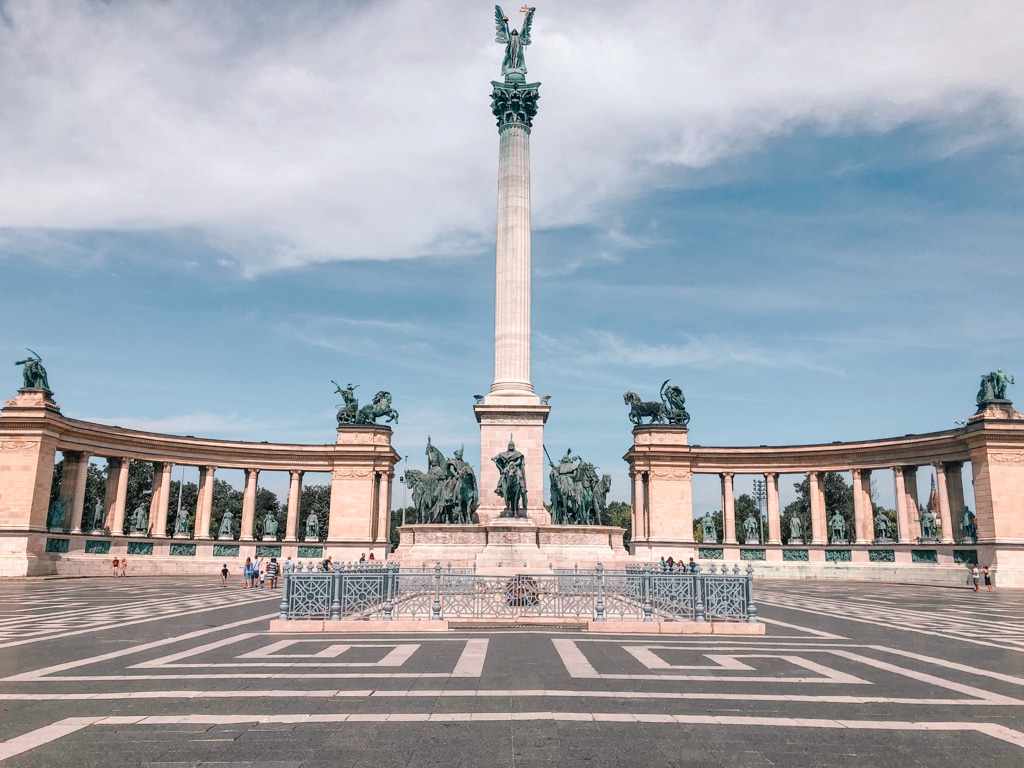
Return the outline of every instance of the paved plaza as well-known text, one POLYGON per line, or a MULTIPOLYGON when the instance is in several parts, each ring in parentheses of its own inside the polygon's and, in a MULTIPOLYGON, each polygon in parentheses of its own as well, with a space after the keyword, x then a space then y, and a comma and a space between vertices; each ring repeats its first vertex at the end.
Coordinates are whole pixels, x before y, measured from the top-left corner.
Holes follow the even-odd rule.
POLYGON ((126 578, 0 582, 0 760, 4 766, 101 766, 309 768, 313 766, 644 766, 1015 766, 1024 765, 1024 593, 1007 591, 976 594, 968 589, 757 581, 759 614, 767 624, 767 636, 743 638, 589 635, 580 631, 486 629, 437 635, 270 635, 267 622, 276 615, 280 593, 220 586, 217 579, 126 578))

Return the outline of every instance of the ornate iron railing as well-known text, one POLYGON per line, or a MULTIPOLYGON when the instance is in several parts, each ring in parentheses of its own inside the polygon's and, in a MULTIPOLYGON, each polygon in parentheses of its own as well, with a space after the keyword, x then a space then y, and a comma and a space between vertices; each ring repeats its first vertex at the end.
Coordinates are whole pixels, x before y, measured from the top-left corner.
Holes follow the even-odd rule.
POLYGON ((443 567, 438 563, 431 569, 400 569, 394 564, 335 564, 331 570, 310 568, 285 571, 280 619, 359 620, 412 620, 473 619, 504 621, 541 619, 645 621, 710 621, 757 622, 753 596, 753 566, 741 572, 738 566, 700 573, 665 573, 648 565, 606 571, 600 564, 594 570, 560 569, 545 573, 523 573, 511 575, 477 574, 474 569, 443 567))

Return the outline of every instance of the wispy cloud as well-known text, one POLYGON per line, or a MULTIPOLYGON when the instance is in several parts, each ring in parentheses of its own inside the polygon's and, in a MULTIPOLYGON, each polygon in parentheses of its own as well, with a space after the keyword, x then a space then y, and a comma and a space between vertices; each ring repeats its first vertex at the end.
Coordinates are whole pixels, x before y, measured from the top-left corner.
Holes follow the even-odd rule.
MULTIPOLYGON (((95 0, 7 0, 0 23, 0 140, 6 148, 0 194, 0 226, 9 229, 5 251, 39 254, 37 231, 72 242, 79 231, 193 229, 224 255, 222 263, 245 274, 338 259, 386 259, 474 251, 492 239, 496 135, 487 107, 487 80, 497 75, 502 50, 494 44, 489 8, 464 0, 430 8, 409 0, 333 3, 310 1, 253 6, 241 0, 106 3, 95 0)), ((969 121, 985 130, 957 129, 939 151, 957 151, 1000 133, 1021 133, 1024 98, 1024 21, 1015 3, 905 2, 752 2, 636 0, 625 15, 614 0, 595 0, 583 9, 568 3, 539 9, 528 57, 531 75, 545 82, 534 140, 535 224, 542 228, 605 223, 623 197, 652 184, 685 184, 685 170, 708 166, 808 124, 824 132, 886 131, 909 120, 944 122, 998 111, 998 119, 969 121)), ((74 249, 54 248, 67 261, 88 258, 74 249)))

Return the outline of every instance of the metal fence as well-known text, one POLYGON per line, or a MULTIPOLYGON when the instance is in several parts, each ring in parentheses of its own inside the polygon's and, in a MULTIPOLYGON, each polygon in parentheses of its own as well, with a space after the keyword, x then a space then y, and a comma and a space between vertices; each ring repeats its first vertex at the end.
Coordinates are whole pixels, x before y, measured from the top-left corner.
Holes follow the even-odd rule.
POLYGON ((597 621, 712 621, 757 622, 753 597, 753 568, 749 564, 743 573, 738 566, 716 572, 714 566, 706 573, 664 573, 650 566, 607 571, 599 564, 594 570, 567 569, 549 572, 506 575, 476 574, 475 569, 443 567, 408 569, 392 563, 348 567, 339 563, 331 570, 297 570, 286 574, 279 618, 287 620, 412 620, 473 619, 503 621, 538 619, 581 619, 597 621))

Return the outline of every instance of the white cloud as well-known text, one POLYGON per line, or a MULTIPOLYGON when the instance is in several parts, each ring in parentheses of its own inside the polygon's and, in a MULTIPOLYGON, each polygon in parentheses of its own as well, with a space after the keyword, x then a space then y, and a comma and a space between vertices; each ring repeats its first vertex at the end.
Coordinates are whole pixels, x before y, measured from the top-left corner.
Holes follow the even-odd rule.
MULTIPOLYGON (((36 231, 195 228, 246 273, 330 259, 407 257, 438 251, 459 253, 481 248, 492 236, 497 135, 488 108, 488 80, 497 77, 502 50, 493 41, 489 5, 465 1, 436 4, 397 0, 370 3, 118 2, 75 0, 7 0, 0 23, 0 141, 6 150, 0 184, 0 228, 8 228, 6 251, 38 243, 36 231)), ((535 225, 545 227, 603 221, 618 199, 647 185, 668 183, 665 169, 706 166, 809 123, 827 132, 884 131, 908 120, 960 121, 965 113, 984 112, 973 134, 951 136, 936 152, 951 152, 1023 127, 1024 20, 1015 2, 749 2, 640 0, 630 3, 596 0, 585 5, 565 3, 539 7, 527 59, 533 76, 545 83, 533 139, 535 225)), ((63 258, 87 258, 70 247, 63 258)))

